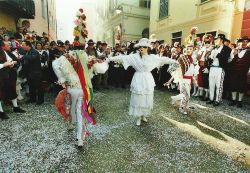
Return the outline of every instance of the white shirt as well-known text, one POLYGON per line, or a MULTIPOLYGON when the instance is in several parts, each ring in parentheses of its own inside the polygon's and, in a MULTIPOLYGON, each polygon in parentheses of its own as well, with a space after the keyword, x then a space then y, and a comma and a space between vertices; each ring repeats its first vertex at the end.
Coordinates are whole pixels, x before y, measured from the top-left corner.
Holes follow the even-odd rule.
POLYGON ((130 66, 132 66, 136 71, 134 75, 130 87, 131 85, 131 92, 138 94, 152 94, 154 90, 155 82, 151 72, 154 68, 164 66, 162 65, 167 64, 176 63, 176 61, 171 59, 167 57, 160 57, 157 55, 152 55, 154 54, 148 55, 143 55, 141 58, 138 52, 135 54, 125 55, 121 55, 113 57, 110 58, 111 61, 117 61, 122 63, 125 69, 126 69, 130 66))
MULTIPOLYGON (((9 62, 13 61, 8 54, 4 51, 6 56, 7 61, 9 62)), ((4 68, 4 64, 0 64, 0 69, 4 68)))
POLYGON ((219 66, 219 59, 215 57, 217 57, 217 56, 221 51, 223 47, 223 45, 221 45, 218 49, 214 49, 211 54, 211 56, 213 60, 212 66, 219 66))
POLYGON ((247 50, 246 48, 245 50, 243 50, 238 53, 238 57, 241 58, 244 56, 247 50))
MULTIPOLYGON (((243 50, 239 52, 238 53, 238 57, 241 58, 244 56, 247 50, 246 48, 245 50, 243 50)), ((234 59, 234 55, 232 50, 231 52, 230 57, 228 61, 229 62, 230 62, 234 59)))

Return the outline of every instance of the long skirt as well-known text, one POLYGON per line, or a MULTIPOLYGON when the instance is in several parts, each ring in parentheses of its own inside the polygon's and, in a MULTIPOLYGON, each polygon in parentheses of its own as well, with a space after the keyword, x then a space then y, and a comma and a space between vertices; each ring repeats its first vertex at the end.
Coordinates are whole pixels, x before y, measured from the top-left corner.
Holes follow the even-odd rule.
POLYGON ((145 116, 149 116, 153 107, 153 98, 154 94, 153 93, 147 94, 140 94, 132 93, 131 95, 129 111, 129 115, 136 116, 134 117, 145 116))

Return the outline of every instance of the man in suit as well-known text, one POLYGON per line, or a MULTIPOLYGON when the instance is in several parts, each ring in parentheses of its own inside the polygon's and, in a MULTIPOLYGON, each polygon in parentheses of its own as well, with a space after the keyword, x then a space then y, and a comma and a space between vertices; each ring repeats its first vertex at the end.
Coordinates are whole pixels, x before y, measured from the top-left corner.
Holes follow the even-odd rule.
POLYGON ((33 48, 31 43, 29 41, 25 41, 22 43, 22 47, 23 49, 26 53, 26 55, 24 55, 24 61, 27 72, 27 77, 30 89, 30 100, 27 102, 32 103, 36 102, 38 106, 39 105, 43 104, 44 100, 44 92, 42 86, 42 75, 41 58, 40 54, 33 48))
POLYGON ((210 100, 206 103, 209 104, 213 104, 214 106, 218 106, 222 100, 223 89, 223 85, 225 73, 225 69, 228 63, 228 60, 230 56, 231 50, 230 48, 224 45, 224 42, 226 39, 224 34, 218 34, 218 35, 215 39, 215 43, 217 47, 211 52, 211 57, 210 57, 213 61, 213 62, 210 69, 209 76, 209 88, 210 100))
MULTIPOLYGON (((0 39, 0 100, 4 101, 11 100, 11 101, 13 105, 13 111, 17 113, 25 113, 25 111, 20 108, 17 103, 16 83, 17 78, 17 74, 15 66, 16 62, 17 63, 15 55, 11 54, 10 42, 4 42, 0 39)), ((2 108, 1 101, 0 103, 0 118, 3 119, 7 119, 9 118, 4 112, 2 108)))

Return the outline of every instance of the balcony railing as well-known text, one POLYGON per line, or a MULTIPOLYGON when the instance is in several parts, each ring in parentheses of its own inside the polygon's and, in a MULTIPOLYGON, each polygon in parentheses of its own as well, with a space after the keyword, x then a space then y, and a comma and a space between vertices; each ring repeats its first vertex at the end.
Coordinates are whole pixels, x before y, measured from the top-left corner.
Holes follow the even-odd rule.
POLYGON ((0 0, 0 9, 1 9, 11 14, 12 15, 16 16, 17 18, 21 18, 34 19, 35 15, 35 5, 33 0, 0 0))

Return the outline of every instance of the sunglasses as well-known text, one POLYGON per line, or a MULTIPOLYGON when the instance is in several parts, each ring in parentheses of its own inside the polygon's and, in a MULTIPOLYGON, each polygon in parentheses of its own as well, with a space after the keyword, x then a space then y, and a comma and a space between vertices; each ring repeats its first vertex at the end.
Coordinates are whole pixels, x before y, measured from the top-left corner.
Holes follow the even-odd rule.
POLYGON ((143 48, 146 49, 149 47, 145 46, 140 46, 139 49, 143 48))

